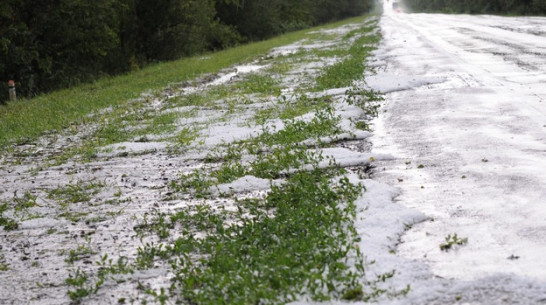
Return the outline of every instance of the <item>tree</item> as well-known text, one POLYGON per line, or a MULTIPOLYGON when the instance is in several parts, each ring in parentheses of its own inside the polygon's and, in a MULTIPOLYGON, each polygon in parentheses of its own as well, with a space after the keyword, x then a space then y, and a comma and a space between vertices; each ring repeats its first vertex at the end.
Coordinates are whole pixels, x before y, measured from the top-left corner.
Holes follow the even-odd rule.
POLYGON ((96 0, 92 2, 79 0, 19 1, 9 0, 3 3, 2 12, 2 43, 0 67, 3 83, 7 78, 14 79, 18 84, 18 91, 23 95, 33 95, 39 92, 69 86, 95 77, 102 69, 103 59, 118 46, 118 39, 116 31, 116 20, 112 12, 114 0, 96 0))

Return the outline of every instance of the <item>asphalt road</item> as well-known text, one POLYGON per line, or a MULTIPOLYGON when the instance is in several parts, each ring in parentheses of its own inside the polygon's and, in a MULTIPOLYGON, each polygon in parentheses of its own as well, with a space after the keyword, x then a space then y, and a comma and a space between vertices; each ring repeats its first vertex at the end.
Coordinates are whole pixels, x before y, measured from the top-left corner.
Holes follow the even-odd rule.
MULTIPOLYGON (((435 278, 446 279, 468 288, 493 281, 501 291, 488 297, 467 298, 472 303, 494 303, 532 286, 536 288, 519 298, 522 304, 546 302, 546 17, 510 17, 395 13, 387 2, 381 24, 384 41, 376 54, 376 75, 368 79, 370 86, 387 93, 385 104, 375 127, 374 152, 393 153, 397 161, 381 164, 376 179, 401 188, 402 194, 396 199, 400 204, 419 210, 430 219, 414 226, 401 237, 397 250, 398 256, 427 266, 435 278), (439 247, 451 233, 469 240, 465 244, 443 252, 439 247)), ((412 270, 406 270, 405 276, 409 281, 418 280, 412 270)), ((421 284, 421 294, 427 290, 426 284, 421 284)), ((413 300, 425 300, 416 293, 413 300)))

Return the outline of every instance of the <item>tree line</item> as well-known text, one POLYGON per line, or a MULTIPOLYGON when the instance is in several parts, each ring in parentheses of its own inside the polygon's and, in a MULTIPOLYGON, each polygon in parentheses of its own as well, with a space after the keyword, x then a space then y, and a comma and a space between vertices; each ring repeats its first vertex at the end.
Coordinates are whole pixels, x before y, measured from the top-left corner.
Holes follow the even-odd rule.
POLYGON ((7 80, 16 80, 18 94, 27 97, 93 80, 99 77, 127 72, 154 62, 170 60, 203 52, 217 50, 254 40, 260 40, 285 32, 304 28, 338 19, 362 14, 370 10, 375 0, 152 0, 1 0, 0 5, 0 74, 1 90, 0 101, 7 99, 7 80))
POLYGON ((519 15, 546 15, 546 0, 404 0, 404 4, 411 10, 415 11, 428 12, 461 13, 474 14, 496 14, 519 15))

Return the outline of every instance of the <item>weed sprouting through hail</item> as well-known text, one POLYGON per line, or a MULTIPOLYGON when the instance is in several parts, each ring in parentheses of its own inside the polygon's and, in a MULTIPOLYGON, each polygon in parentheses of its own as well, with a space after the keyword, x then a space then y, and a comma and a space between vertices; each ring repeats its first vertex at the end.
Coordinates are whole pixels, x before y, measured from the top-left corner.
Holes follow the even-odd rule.
POLYGON ((439 246, 441 251, 445 251, 446 252, 456 246, 462 246, 467 244, 468 242, 468 238, 461 238, 456 234, 452 234, 454 235, 449 234, 446 238, 445 236, 445 242, 440 244, 439 246))
POLYGON ((10 231, 15 230, 19 228, 19 221, 22 221, 40 217, 40 215, 36 215, 29 212, 30 209, 38 206, 36 200, 38 198, 27 191, 20 198, 16 193, 11 201, 0 202, 0 226, 4 228, 5 231, 10 231), (11 217, 5 214, 11 214, 11 217))
POLYGON ((316 90, 323 90, 333 88, 350 87, 354 81, 361 78, 366 68, 366 61, 362 59, 367 57, 369 53, 375 49, 375 45, 380 41, 380 35, 376 33, 372 33, 375 27, 364 27, 349 33, 346 37, 348 40, 354 36, 358 36, 354 40, 348 52, 349 55, 343 60, 331 66, 326 67, 320 76, 316 80, 316 90))
MULTIPOLYGON (((361 281, 364 275, 363 258, 360 250, 354 245, 360 240, 352 224, 355 214, 354 200, 362 193, 364 187, 351 183, 341 175, 344 170, 337 168, 323 169, 315 168, 294 173, 281 186, 273 186, 269 194, 263 199, 248 199, 241 203, 238 211, 227 214, 205 207, 183 210, 168 217, 164 215, 153 220, 154 224, 148 226, 164 237, 170 236, 160 232, 173 231, 178 237, 166 243, 157 245, 148 244, 138 249, 137 257, 125 268, 133 270, 146 270, 159 266, 168 267, 173 275, 169 289, 161 294, 176 302, 198 304, 224 303, 229 304, 244 304, 261 302, 282 303, 294 300, 303 293, 315 300, 341 299, 357 294, 360 300, 366 297, 362 291, 361 281), (357 262, 357 268, 349 268, 349 260, 357 262), (204 237, 195 239, 198 232, 204 237)), ((100 276, 94 284, 86 284, 85 276, 77 272, 72 278, 76 289, 71 291, 71 297, 84 296, 107 277, 114 277, 119 273, 114 270, 100 276)))
POLYGON ((98 181, 78 181, 75 183, 67 184, 56 189, 48 190, 48 198, 58 200, 62 207, 68 207, 70 204, 82 202, 87 202, 91 200, 92 196, 98 194, 103 187, 105 187, 105 183, 98 181))
MULTIPOLYGON (((335 170, 326 175, 322 170, 315 169, 309 172, 303 171, 291 176, 283 186, 274 187, 266 198, 260 203, 262 209, 251 209, 237 218, 238 225, 227 226, 218 217, 210 235, 206 238, 199 240, 184 238, 177 240, 178 244, 193 244, 194 253, 206 253, 210 256, 201 265, 189 260, 179 260, 177 264, 172 266, 176 276, 170 289, 176 299, 187 303, 208 304, 224 301, 231 304, 252 303, 267 300, 274 303, 291 301, 304 290, 315 300, 323 300, 341 297, 347 290, 356 288, 363 271, 352 271, 346 266, 347 254, 356 252, 354 246, 357 236, 353 230, 346 230, 345 223, 354 217, 354 207, 353 202, 362 190, 360 186, 351 184, 342 179, 333 189, 330 179, 334 178, 335 170)), ((174 248, 167 250, 178 254, 174 248)), ((184 257, 190 257, 188 252, 184 257)))
MULTIPOLYGON (((353 133, 347 128, 369 130, 368 119, 377 114, 377 103, 381 98, 376 92, 360 89, 355 83, 363 78, 366 58, 380 37, 373 33, 373 27, 365 26, 345 34, 314 35, 319 39, 336 39, 350 44, 347 48, 304 51, 305 55, 290 55, 266 59, 268 68, 232 79, 227 83, 184 93, 169 92, 168 98, 139 102, 133 107, 118 107, 104 117, 104 122, 78 154, 96 156, 99 147, 137 138, 167 139, 172 144, 168 156, 206 155, 203 160, 183 160, 192 165, 160 187, 163 199, 138 217, 138 224, 133 226, 138 242, 131 251, 115 256, 101 253, 95 269, 80 265, 80 261, 96 254, 90 246, 80 246, 66 253, 65 261, 71 273, 66 281, 69 296, 76 304, 116 283, 134 287, 129 295, 121 295, 119 300, 144 303, 176 304, 278 304, 304 299, 319 301, 337 300, 369 301, 384 293, 376 284, 394 276, 394 272, 382 275, 375 282, 366 280, 364 255, 358 245, 360 238, 354 225, 357 210, 355 202, 365 191, 363 185, 351 182, 334 158, 321 153, 321 148, 332 144, 328 140, 340 135, 353 133), (330 66, 322 67, 313 75, 302 74, 301 86, 286 94, 283 78, 290 70, 299 68, 294 59, 305 61, 305 56, 340 56, 342 60, 330 66), (206 131, 230 123, 240 120, 257 131, 250 136, 208 146, 206 131), (268 183, 265 191, 245 190, 243 194, 221 191, 226 184, 235 184, 240 178, 250 177, 268 183), (348 122, 339 112, 339 104, 359 106, 366 116, 348 122), (318 93, 341 86, 351 88, 343 98, 318 93), (147 280, 150 274, 162 274, 157 281, 147 280), (218 121, 206 120, 209 115, 218 121)), ((77 182, 47 191, 48 198, 60 203, 63 211, 71 212, 70 207, 87 202, 99 193, 105 183, 93 181, 77 182)), ((75 221, 81 217, 74 212, 64 218, 75 221)))

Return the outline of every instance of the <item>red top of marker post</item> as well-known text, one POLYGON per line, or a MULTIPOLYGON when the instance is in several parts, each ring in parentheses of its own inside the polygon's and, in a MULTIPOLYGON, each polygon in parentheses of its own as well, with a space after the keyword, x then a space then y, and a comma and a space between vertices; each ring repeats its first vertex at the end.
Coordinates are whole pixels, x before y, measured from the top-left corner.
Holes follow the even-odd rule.
POLYGON ((9 80, 8 82, 8 86, 11 87, 15 86, 15 82, 13 80, 9 80))

